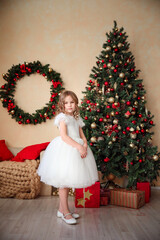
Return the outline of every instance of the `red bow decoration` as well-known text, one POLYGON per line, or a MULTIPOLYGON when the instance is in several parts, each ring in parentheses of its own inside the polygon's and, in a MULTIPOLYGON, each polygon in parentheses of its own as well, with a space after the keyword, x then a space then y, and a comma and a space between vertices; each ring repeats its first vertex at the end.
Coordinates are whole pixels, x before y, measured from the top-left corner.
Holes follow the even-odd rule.
POLYGON ((114 132, 118 132, 117 131, 116 129, 118 125, 116 124, 114 125, 113 126, 108 128, 108 134, 111 135, 113 131, 114 132))

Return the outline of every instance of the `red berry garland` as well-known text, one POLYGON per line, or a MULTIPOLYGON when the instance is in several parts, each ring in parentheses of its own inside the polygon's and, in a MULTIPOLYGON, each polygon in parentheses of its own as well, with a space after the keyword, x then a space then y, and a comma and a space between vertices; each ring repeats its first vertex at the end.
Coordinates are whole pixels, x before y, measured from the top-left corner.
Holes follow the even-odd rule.
POLYGON ((51 68, 49 68, 49 64, 42 66, 42 64, 38 61, 31 63, 33 62, 26 63, 28 62, 24 62, 24 64, 13 65, 11 69, 9 69, 7 73, 2 75, 4 79, 7 83, 3 84, 0 89, 0 100, 2 101, 3 107, 7 108, 8 109, 8 113, 20 124, 36 124, 47 121, 46 120, 46 119, 50 119, 54 116, 55 112, 55 111, 53 113, 53 109, 55 110, 57 102, 58 102, 59 97, 59 93, 64 89, 62 86, 62 79, 60 78, 60 74, 55 71, 51 68), (32 74, 41 74, 46 80, 51 82, 52 84, 50 88, 50 95, 51 93, 50 101, 41 109, 37 109, 34 113, 30 114, 24 111, 16 105, 14 98, 14 94, 17 81, 18 81, 25 76, 29 76, 32 74))

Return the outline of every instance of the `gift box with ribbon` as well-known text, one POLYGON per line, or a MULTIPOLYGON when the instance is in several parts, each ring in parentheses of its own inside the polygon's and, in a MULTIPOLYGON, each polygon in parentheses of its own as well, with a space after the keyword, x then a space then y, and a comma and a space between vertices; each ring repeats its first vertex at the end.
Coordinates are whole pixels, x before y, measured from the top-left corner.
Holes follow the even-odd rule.
POLYGON ((126 207, 134 208, 137 209, 141 207, 145 204, 145 193, 146 192, 137 190, 119 189, 112 189, 111 192, 110 204, 126 207))
POLYGON ((151 190, 150 183, 148 182, 137 182, 137 190, 140 190, 145 191, 145 202, 148 203, 149 201, 149 199, 151 195, 151 190))
POLYGON ((75 190, 75 204, 76 208, 99 208, 100 204, 100 182, 97 182, 91 186, 86 188, 76 189, 75 190))

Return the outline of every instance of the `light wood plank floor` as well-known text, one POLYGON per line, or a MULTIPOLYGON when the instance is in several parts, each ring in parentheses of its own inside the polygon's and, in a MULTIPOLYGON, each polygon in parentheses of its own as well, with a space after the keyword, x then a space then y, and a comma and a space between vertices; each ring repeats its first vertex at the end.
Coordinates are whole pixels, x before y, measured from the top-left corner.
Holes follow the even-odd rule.
MULTIPOLYGON (((39 197, 33 200, 4 199, 0 198, 0 240, 99 240, 160 240, 160 190, 152 189, 152 195, 150 203, 148 203, 143 207, 138 210, 110 205, 101 207, 97 209, 89 208, 83 209, 81 208, 77 209, 81 216, 77 225, 68 225, 60 219, 56 217, 56 213, 58 206, 58 197, 51 196, 43 197, 39 197)), ((71 210, 74 210, 74 198, 69 196, 69 199, 71 210)))

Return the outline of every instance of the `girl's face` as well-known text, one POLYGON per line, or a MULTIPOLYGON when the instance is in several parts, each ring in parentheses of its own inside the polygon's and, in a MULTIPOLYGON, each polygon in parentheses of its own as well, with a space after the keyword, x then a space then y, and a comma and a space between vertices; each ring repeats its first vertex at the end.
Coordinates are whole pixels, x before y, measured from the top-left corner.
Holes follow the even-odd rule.
POLYGON ((73 114, 76 108, 76 105, 72 97, 71 96, 67 96, 64 101, 65 112, 70 115, 74 115, 73 114))

